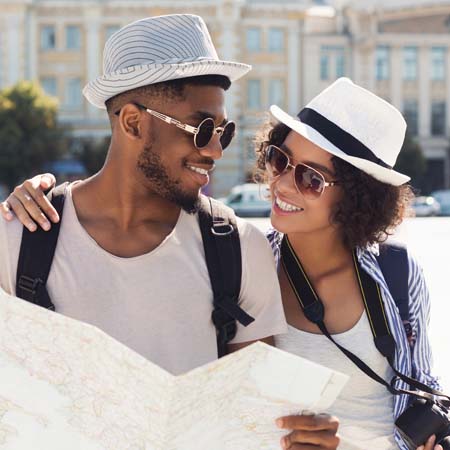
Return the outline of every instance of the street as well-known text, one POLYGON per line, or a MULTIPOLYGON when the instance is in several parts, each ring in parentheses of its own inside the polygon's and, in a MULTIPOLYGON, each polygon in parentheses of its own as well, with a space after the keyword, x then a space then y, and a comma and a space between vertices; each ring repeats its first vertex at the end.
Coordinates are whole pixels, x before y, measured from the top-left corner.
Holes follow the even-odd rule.
MULTIPOLYGON (((429 332, 433 349, 436 373, 440 375, 443 385, 447 391, 450 391, 450 355, 448 349, 450 342, 450 293, 448 292, 447 279, 450 275, 450 265, 448 259, 450 252, 450 217, 437 217, 435 218, 418 218, 406 220, 399 229, 396 238, 407 243, 409 248, 417 257, 423 268, 429 289, 432 307, 431 324, 429 332)), ((269 219, 258 219, 250 219, 250 221, 263 231, 268 228, 270 223, 269 219)))

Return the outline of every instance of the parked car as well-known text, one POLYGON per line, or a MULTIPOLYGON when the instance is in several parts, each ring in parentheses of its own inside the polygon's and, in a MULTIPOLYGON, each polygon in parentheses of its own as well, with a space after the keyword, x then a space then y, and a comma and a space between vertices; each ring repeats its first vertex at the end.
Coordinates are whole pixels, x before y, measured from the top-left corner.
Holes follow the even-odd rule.
POLYGON ((440 211, 440 205, 438 201, 432 196, 420 196, 415 198, 412 206, 415 213, 415 216, 420 217, 426 217, 439 215, 440 211))
POLYGON ((268 186, 264 185, 249 183, 238 185, 232 188, 229 195, 225 198, 220 199, 228 206, 232 208, 238 216, 245 217, 270 217, 271 203, 269 200, 269 193, 268 186))
POLYGON ((440 190, 432 192, 431 195, 433 197, 439 202, 440 206, 440 215, 445 216, 450 216, 450 189, 446 190, 440 190))

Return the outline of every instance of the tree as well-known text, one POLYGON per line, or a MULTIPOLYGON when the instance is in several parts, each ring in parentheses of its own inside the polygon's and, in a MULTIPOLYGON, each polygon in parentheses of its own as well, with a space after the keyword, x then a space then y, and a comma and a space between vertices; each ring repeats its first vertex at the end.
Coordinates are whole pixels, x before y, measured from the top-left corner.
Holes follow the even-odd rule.
POLYGON ((82 139, 79 143, 79 149, 75 152, 77 156, 87 169, 88 175, 91 175, 99 171, 103 166, 105 161, 109 146, 110 142, 110 138, 109 136, 99 140, 89 139, 82 139))
POLYGON ((407 133, 403 146, 394 169, 411 177, 411 184, 416 188, 422 188, 423 176, 425 173, 427 165, 425 157, 420 146, 417 141, 408 134, 407 133))
POLYGON ((51 97, 46 96, 39 86, 30 82, 22 82, 10 88, 0 91, 0 182, 4 184, 11 189, 20 181, 43 170, 44 164, 61 156, 67 151, 65 136, 65 131, 57 122, 57 101, 51 97))

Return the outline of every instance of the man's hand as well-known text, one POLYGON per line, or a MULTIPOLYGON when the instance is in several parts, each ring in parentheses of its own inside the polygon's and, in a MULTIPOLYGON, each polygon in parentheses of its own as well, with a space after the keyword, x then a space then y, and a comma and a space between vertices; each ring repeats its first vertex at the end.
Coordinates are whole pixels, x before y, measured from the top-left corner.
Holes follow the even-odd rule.
POLYGON ((46 174, 38 175, 17 186, 7 199, 0 204, 0 211, 4 219, 8 221, 13 220, 15 214, 22 224, 27 227, 29 231, 36 231, 37 227, 36 222, 46 231, 50 230, 51 225, 48 219, 55 223, 59 222, 59 216, 43 192, 54 186, 56 182, 55 176, 47 172, 46 174))
POLYGON ((425 444, 417 448, 417 450, 443 450, 443 447, 440 445, 434 445, 436 440, 436 436, 432 434, 425 444))
POLYGON ((337 432, 339 424, 338 419, 326 414, 319 414, 317 415, 304 415, 288 416, 277 419, 276 423, 278 427, 285 429, 292 430, 289 434, 283 437, 281 441, 281 448, 293 450, 336 450, 340 441, 337 432))

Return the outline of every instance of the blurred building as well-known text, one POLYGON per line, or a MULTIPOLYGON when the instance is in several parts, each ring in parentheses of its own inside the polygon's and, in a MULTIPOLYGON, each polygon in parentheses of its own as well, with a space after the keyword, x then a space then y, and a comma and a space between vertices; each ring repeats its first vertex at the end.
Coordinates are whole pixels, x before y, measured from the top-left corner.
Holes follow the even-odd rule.
POLYGON ((206 21, 221 58, 253 64, 253 71, 231 88, 227 100, 228 116, 237 121, 240 132, 234 144, 225 153, 212 182, 212 190, 215 196, 223 195, 232 185, 244 181, 253 164, 253 136, 264 120, 269 105, 275 103, 294 114, 310 99, 339 76, 348 76, 387 99, 405 113, 411 134, 419 139, 428 161, 430 188, 450 187, 449 135, 450 131, 450 1, 402 0, 190 0, 0 0, 0 87, 6 87, 24 78, 39 80, 46 92, 60 99, 60 120, 71 125, 74 137, 104 137, 110 130, 105 112, 90 106, 81 94, 82 86, 102 72, 102 50, 106 39, 120 27, 134 20, 153 15, 186 12, 201 15, 206 21))

